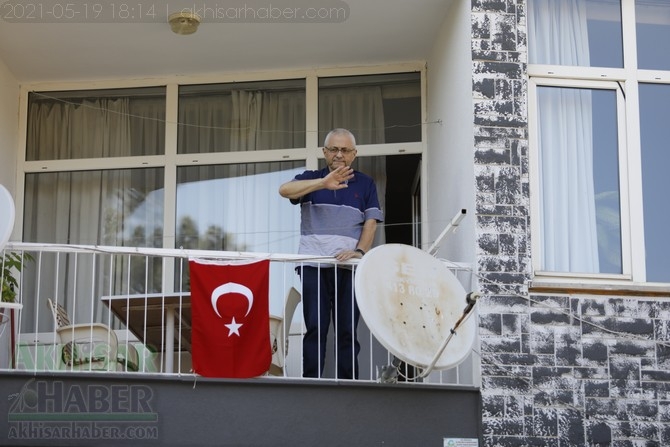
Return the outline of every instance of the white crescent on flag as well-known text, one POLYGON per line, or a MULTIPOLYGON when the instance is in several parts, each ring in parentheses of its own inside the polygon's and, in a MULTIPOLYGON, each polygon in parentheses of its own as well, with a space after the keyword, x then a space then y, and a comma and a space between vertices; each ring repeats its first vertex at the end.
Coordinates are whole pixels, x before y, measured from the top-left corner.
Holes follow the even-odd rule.
POLYGON ((248 301, 248 309, 244 316, 248 315, 253 305, 253 299, 254 301, 253 292, 247 287, 237 283, 231 282, 221 285, 214 289, 211 295, 211 303, 214 310, 218 317, 222 318, 217 308, 217 303, 220 298, 226 294, 237 293, 246 297, 248 301))

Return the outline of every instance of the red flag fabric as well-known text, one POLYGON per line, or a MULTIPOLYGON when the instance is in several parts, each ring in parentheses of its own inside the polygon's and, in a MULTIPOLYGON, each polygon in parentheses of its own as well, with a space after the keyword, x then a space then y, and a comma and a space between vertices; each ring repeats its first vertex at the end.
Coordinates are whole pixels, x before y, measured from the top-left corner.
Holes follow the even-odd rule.
POLYGON ((271 362, 271 348, 269 330, 269 260, 245 262, 214 262, 189 259, 191 291, 192 323, 192 363, 194 372, 205 377, 246 378, 262 375, 268 370, 271 362))

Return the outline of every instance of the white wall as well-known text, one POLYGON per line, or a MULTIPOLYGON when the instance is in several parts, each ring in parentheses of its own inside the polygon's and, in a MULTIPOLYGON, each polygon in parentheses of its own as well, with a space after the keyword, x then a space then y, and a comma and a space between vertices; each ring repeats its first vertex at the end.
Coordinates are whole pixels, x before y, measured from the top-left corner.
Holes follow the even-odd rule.
MULTIPOLYGON (((18 109, 19 87, 18 82, 0 58, 0 183, 15 196, 16 160, 16 150, 18 142, 18 109)), ((0 325, 0 367, 5 367, 9 365, 9 321, 0 325)))
POLYGON ((0 184, 4 185, 14 196, 16 180, 16 161, 18 141, 19 92, 19 83, 9 70, 5 64, 0 58, 0 184))
POLYGON ((427 174, 427 225, 424 225, 424 246, 429 246, 425 241, 434 241, 454 216, 464 207, 468 213, 456 232, 444 238, 437 256, 458 262, 473 262, 475 258, 475 221, 473 135, 472 69, 471 56, 471 21, 470 0, 454 0, 439 31, 427 62, 427 123, 441 120, 441 124, 428 124, 427 129, 427 153, 424 161, 427 174))

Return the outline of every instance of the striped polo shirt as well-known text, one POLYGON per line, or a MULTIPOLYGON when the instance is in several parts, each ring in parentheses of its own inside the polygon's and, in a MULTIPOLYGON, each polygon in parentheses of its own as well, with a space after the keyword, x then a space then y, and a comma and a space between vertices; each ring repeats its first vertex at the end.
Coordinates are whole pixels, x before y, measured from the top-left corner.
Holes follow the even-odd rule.
MULTIPOLYGON (((292 204, 301 204, 301 236, 298 253, 305 254, 332 257, 341 251, 355 249, 363 229, 364 222, 369 219, 374 219, 379 222, 383 222, 383 215, 379 204, 376 187, 372 178, 358 171, 354 171, 354 177, 348 181, 348 187, 340 190, 321 189, 308 194, 298 199, 291 200, 292 204)), ((328 175, 330 169, 326 168, 315 171, 309 170, 297 175, 293 180, 308 180, 322 178, 328 175)))

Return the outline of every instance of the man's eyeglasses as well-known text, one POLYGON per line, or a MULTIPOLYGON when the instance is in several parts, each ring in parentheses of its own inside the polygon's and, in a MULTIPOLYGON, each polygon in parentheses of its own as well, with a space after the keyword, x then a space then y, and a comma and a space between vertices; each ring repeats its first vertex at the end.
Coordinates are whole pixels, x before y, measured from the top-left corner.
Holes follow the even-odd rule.
POLYGON ((350 154, 356 150, 355 148, 339 147, 325 147, 324 149, 329 152, 329 153, 334 155, 340 152, 344 155, 346 155, 350 154))

